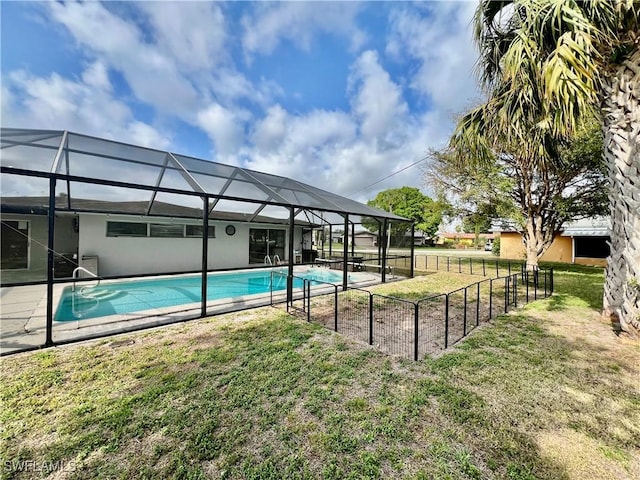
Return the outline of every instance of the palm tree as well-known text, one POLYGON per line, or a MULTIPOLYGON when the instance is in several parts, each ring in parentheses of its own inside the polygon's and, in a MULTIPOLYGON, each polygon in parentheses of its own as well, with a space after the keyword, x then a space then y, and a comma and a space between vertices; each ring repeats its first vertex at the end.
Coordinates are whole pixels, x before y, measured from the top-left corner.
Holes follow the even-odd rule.
POLYGON ((597 0, 581 2, 573 0, 524 0, 500 1, 480 0, 474 20, 476 40, 480 49, 479 74, 489 96, 486 105, 466 116, 458 126, 457 136, 491 147, 497 132, 513 146, 520 138, 530 161, 548 161, 544 138, 569 137, 577 128, 582 117, 594 110, 600 115, 604 135, 604 155, 608 165, 611 226, 611 250, 606 273, 604 301, 604 313, 618 319, 623 330, 636 335, 640 330, 640 36, 639 4, 631 0, 597 0))

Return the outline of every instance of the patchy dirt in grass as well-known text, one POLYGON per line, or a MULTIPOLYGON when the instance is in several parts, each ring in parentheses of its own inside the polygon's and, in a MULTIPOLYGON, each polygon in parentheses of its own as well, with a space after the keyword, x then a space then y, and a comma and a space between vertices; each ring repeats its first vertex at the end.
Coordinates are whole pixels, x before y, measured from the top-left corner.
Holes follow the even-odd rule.
POLYGON ((601 443, 580 432, 570 430, 543 431, 536 438, 541 455, 563 466, 569 479, 582 480, 618 480, 640 478, 640 456, 629 456, 626 452, 616 449, 603 447, 601 443))
POLYGON ((576 360, 587 366, 595 361, 590 353, 596 351, 602 354, 600 362, 605 362, 605 366, 614 371, 620 371, 619 380, 627 382, 630 389, 640 392, 640 341, 632 339, 624 334, 620 335, 613 329, 609 320, 604 317, 594 310, 586 308, 573 308, 570 317, 563 311, 546 310, 544 305, 550 301, 541 302, 543 307, 535 309, 526 309, 527 314, 544 321, 545 328, 553 334, 563 338, 581 348, 576 348, 573 354, 576 360))

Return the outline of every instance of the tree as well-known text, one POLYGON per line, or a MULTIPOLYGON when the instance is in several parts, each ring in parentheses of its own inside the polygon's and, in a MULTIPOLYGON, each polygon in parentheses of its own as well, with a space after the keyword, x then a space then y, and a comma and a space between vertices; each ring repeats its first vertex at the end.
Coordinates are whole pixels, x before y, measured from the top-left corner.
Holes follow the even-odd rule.
POLYGON ((548 142, 548 148, 554 152, 554 157, 545 162, 532 162, 526 154, 527 150, 521 143, 517 146, 504 146, 494 138, 492 154, 485 152, 485 160, 478 164, 469 150, 454 142, 452 147, 442 152, 431 152, 432 164, 427 173, 427 180, 451 206, 452 210, 478 223, 487 217, 509 218, 521 228, 528 268, 537 268, 539 259, 549 247, 564 223, 578 218, 605 214, 607 209, 606 187, 607 181, 604 161, 602 157, 602 136, 598 125, 593 119, 582 126, 571 141, 552 145, 548 142))
MULTIPOLYGON (((376 207, 408 219, 414 222, 416 230, 421 232, 430 237, 434 236, 440 223, 442 218, 441 211, 441 207, 429 197, 421 193, 418 188, 405 186, 400 188, 390 189, 379 192, 374 199, 367 202, 370 206, 376 207)), ((404 235, 410 227, 409 223, 392 223, 391 234, 397 236, 404 235)), ((367 221, 363 218, 363 226, 371 231, 378 231, 378 223, 367 221)))
MULTIPOLYGON (((539 144, 527 142, 528 147, 536 147, 545 162, 545 139, 570 135, 576 128, 586 112, 594 110, 599 113, 604 134, 604 151, 609 179, 608 195, 611 219, 611 250, 606 273, 604 300, 604 313, 618 318, 623 329, 634 334, 640 331, 640 225, 640 159, 638 136, 640 132, 640 22, 637 3, 631 0, 607 0, 584 2, 572 0, 525 0, 499 1, 481 0, 475 15, 475 36, 480 49, 479 69, 482 82, 488 91, 491 116, 487 118, 479 111, 459 124, 457 135, 481 132, 480 138, 492 138, 492 129, 514 144, 524 135, 541 139, 539 144)), ((528 161, 536 161, 530 154, 528 161)))
POLYGON ((490 230, 491 226, 492 217, 482 212, 478 211, 464 216, 462 218, 462 228, 463 232, 468 233, 476 233, 476 240, 479 233, 485 233, 490 230))

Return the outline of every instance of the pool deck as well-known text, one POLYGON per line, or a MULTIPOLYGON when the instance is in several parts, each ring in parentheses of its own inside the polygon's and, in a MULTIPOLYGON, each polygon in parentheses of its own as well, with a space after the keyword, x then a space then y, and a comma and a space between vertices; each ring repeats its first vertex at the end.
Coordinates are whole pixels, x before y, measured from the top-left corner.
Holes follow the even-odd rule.
MULTIPOLYGON (((0 287, 0 352, 4 354, 10 352, 34 348, 44 344, 46 335, 46 285, 32 285, 16 287, 0 287)), ((148 328, 198 318, 201 308, 200 302, 170 307, 151 309, 128 314, 119 314, 76 321, 53 322, 53 342, 79 341, 93 337, 119 334, 142 328, 148 328)), ((270 293, 237 297, 207 302, 207 316, 263 306, 270 304, 270 293)), ((349 272, 352 286, 361 286, 380 283, 380 275, 371 273, 357 272, 349 272)), ((53 304, 55 309, 60 301, 64 288, 73 283, 55 284, 53 288, 53 304)), ((286 297, 285 291, 274 292, 274 302, 284 302, 286 297)), ((142 278, 138 277, 124 280, 104 280, 103 283, 129 281, 142 278)), ((156 277, 143 277, 147 279, 167 277, 160 275, 156 277)))

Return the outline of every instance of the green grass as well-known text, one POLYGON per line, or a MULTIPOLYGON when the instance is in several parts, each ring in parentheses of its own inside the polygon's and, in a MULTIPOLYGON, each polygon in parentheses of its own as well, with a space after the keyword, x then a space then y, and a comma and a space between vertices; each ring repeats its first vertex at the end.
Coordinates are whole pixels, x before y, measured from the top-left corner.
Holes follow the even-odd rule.
MULTIPOLYGON (((391 358, 320 327, 291 318, 277 309, 267 308, 164 328, 130 336, 135 343, 113 347, 109 340, 7 357, 2 360, 3 380, 0 392, 2 478, 39 478, 40 472, 11 472, 5 461, 76 462, 70 478, 314 478, 491 479, 636 478, 640 462, 640 393, 637 386, 639 345, 614 337, 609 326, 598 320, 594 305, 602 288, 598 272, 557 272, 556 289, 562 301, 549 299, 531 304, 524 310, 498 319, 473 334, 449 353, 419 363, 391 358)), ((411 297, 446 285, 434 275, 381 287, 411 297)))

